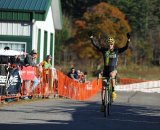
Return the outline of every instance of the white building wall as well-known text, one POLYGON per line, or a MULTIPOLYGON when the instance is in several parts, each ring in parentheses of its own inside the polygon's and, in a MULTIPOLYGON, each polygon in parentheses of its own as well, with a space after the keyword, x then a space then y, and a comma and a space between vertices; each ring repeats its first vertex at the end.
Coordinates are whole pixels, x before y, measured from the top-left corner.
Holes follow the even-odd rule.
POLYGON ((25 22, 20 23, 12 22, 8 22, 0 21, 0 35, 4 35, 19 36, 31 36, 31 24, 29 23, 23 23, 25 22))
MULTIPOLYGON (((34 49, 38 49, 36 48, 37 46, 38 38, 37 34, 38 36, 38 29, 41 29, 41 42, 40 49, 41 47, 40 53, 41 51, 40 56, 40 61, 41 61, 45 60, 43 59, 44 47, 44 31, 47 31, 48 33, 47 50, 47 54, 50 54, 50 49, 53 49, 51 48, 50 47, 50 34, 53 33, 53 37, 54 36, 56 36, 54 35, 55 33, 55 28, 53 23, 54 23, 52 15, 52 11, 50 6, 46 19, 46 21, 39 21, 33 22, 33 27, 34 29, 32 37, 33 46, 31 47, 34 49)), ((54 65, 54 60, 52 60, 52 65, 54 65)), ((54 53, 51 55, 54 57, 54 53)), ((55 39, 55 37, 54 37, 53 38, 54 41, 55 39)), ((52 51, 54 52, 54 50, 52 51)))
POLYGON ((50 53, 50 48, 51 50, 50 45, 50 34, 49 32, 47 39, 48 39, 47 44, 47 55, 51 54, 50 53))
MULTIPOLYGON (((0 21, 0 35, 20 36, 32 36, 32 49, 37 49, 38 37, 38 29, 41 29, 41 41, 40 50, 40 61, 45 60, 43 59, 44 47, 44 31, 47 31, 48 33, 47 50, 47 54, 50 54, 50 50, 52 49, 53 51, 52 57, 54 57, 54 52, 54 48, 51 48, 50 47, 50 35, 52 32, 53 36, 53 43, 55 43, 55 26, 53 18, 53 11, 55 11, 51 9, 51 5, 50 7, 46 18, 46 21, 34 21, 33 19, 32 23, 18 22, 10 22, 0 21)), ((54 65, 54 58, 52 60, 52 65, 54 65)), ((54 47, 54 45, 52 46, 54 47)))
POLYGON ((62 17, 61 4, 61 0, 52 0, 51 5, 53 12, 52 16, 53 14, 54 23, 53 24, 55 25, 55 29, 60 30, 62 29, 62 17))
POLYGON ((53 48, 52 61, 54 67, 54 63, 55 57, 54 59, 55 55, 54 56, 55 48, 55 32, 53 35, 54 40, 53 41, 53 48))
POLYGON ((44 60, 43 58, 43 54, 44 50, 43 52, 44 48, 44 43, 43 45, 44 41, 44 30, 41 30, 41 39, 40 50, 41 48, 40 53, 41 51, 40 56, 40 62, 44 60))
POLYGON ((53 22, 54 24, 53 20, 51 7, 50 6, 46 19, 46 21, 36 21, 35 24, 38 28, 45 30, 49 32, 55 33, 55 28, 53 22))

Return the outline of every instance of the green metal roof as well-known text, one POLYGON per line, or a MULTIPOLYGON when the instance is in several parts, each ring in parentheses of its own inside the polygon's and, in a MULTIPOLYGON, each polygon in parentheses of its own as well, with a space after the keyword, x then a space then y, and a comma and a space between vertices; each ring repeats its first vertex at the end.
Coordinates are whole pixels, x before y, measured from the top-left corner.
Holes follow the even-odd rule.
POLYGON ((47 12, 48 12, 49 7, 51 3, 51 0, 0 0, 0 20, 20 20, 31 21, 32 19, 39 20, 45 20, 47 12))

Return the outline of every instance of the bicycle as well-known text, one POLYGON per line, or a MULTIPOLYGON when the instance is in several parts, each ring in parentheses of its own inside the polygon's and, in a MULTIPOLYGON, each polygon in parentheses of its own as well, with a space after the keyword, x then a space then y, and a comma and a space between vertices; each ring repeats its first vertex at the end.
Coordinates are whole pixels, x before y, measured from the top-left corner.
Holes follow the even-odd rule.
POLYGON ((104 105, 103 103, 104 107, 104 117, 106 117, 110 115, 111 107, 113 101, 112 96, 112 83, 111 82, 112 78, 104 78, 102 79, 103 85, 104 87, 105 85, 104 94, 104 105))

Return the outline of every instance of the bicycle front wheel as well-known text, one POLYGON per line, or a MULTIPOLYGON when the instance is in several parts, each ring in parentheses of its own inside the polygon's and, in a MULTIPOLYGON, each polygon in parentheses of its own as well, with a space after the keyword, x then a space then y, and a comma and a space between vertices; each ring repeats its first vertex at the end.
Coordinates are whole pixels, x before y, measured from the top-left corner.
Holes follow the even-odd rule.
POLYGON ((105 117, 109 116, 110 112, 110 102, 109 104, 110 99, 109 92, 106 88, 105 93, 104 102, 105 100, 104 105, 104 117, 105 117))

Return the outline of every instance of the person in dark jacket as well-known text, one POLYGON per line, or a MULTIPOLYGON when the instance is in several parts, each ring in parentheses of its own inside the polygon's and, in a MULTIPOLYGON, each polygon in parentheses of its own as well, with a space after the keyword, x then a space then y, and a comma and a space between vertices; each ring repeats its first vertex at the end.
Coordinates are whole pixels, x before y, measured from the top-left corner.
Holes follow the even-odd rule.
MULTIPOLYGON (((107 79, 111 78, 112 84, 112 88, 113 86, 112 91, 113 89, 112 96, 113 100, 115 100, 117 96, 117 95, 114 90, 115 86, 115 77, 117 74, 117 63, 119 54, 120 54, 127 50, 130 42, 130 35, 131 34, 127 33, 127 37, 128 39, 125 46, 121 48, 115 48, 115 39, 112 37, 108 37, 107 39, 107 43, 109 46, 110 47, 106 48, 99 46, 96 42, 92 33, 89 33, 89 36, 91 40, 91 42, 95 48, 97 48, 103 55, 104 66, 103 71, 103 77, 105 77, 107 79)), ((106 82, 103 81, 102 86, 103 84, 102 90, 102 104, 105 102, 104 101, 104 92, 103 90, 105 90, 105 86, 106 82)), ((102 105, 101 109, 102 112, 103 110, 103 105, 102 105)))
POLYGON ((71 68, 70 72, 68 73, 68 77, 78 82, 79 80, 77 78, 77 74, 75 68, 71 68))

